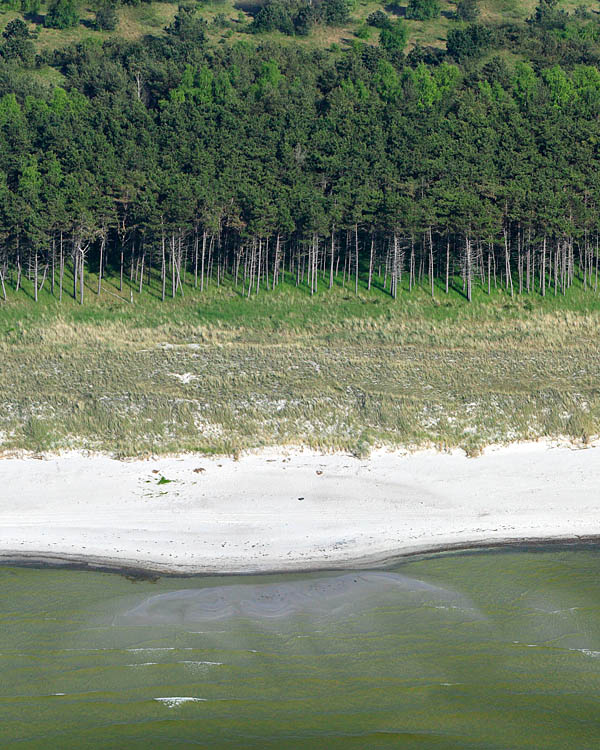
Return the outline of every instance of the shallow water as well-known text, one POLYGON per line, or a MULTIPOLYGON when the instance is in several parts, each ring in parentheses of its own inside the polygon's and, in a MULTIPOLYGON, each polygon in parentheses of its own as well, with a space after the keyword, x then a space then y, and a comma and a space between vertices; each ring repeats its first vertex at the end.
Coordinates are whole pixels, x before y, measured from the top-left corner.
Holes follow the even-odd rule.
POLYGON ((600 748, 600 549, 548 550, 487 552, 440 556, 406 562, 386 571, 224 578, 161 579, 156 582, 132 582, 118 575, 69 570, 0 569, 0 748, 269 748, 502 748, 600 748))

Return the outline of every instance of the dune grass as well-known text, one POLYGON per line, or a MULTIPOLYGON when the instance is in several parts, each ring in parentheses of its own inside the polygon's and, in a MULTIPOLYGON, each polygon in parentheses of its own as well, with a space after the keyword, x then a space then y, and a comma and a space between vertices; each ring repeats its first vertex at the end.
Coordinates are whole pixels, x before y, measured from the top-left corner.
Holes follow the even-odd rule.
POLYGON ((290 283, 247 300, 230 285, 201 292, 188 286, 184 297, 162 303, 153 293, 116 298, 117 288, 108 284, 99 298, 92 291, 96 281, 90 276, 83 307, 66 296, 60 304, 44 289, 37 304, 32 301, 27 287, 0 305, 0 451, 82 449, 107 451, 122 457, 188 451, 234 454, 265 446, 294 444, 366 455, 376 445, 459 447, 474 455, 486 444, 564 435, 585 442, 600 432, 600 295, 574 287, 568 297, 530 295, 512 298, 498 290, 489 297, 480 290, 470 306, 457 289, 446 296, 440 288, 433 302, 425 287, 402 292, 395 302, 379 290, 336 288, 319 292, 315 299, 290 283))

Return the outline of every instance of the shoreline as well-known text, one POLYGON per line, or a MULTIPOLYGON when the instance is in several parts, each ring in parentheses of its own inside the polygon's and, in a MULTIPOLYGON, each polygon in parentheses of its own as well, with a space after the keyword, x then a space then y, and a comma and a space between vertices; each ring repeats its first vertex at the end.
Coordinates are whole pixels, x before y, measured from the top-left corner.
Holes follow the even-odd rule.
POLYGON ((115 572, 138 577, 310 572, 387 566, 415 556, 500 548, 598 544, 600 540, 600 499, 596 490, 600 467, 600 450, 542 442, 490 448, 477 458, 467 458, 462 452, 440 453, 425 451, 414 453, 377 451, 367 460, 343 454, 320 454, 310 450, 272 449, 234 459, 190 455, 123 462, 103 456, 89 456, 73 453, 36 460, 29 458, 4 458, 0 464, 0 564, 37 567, 71 567, 115 572))
POLYGON ((157 580, 162 577, 175 578, 249 576, 261 576, 337 572, 357 570, 385 569, 409 560, 456 554, 501 553, 516 549, 543 551, 552 548, 562 550, 577 548, 600 547, 600 534, 595 535, 568 537, 556 536, 525 538, 513 538, 491 541, 486 540, 442 545, 438 547, 393 553, 381 558, 349 560, 335 565, 322 566, 318 563, 305 568, 232 571, 224 572, 215 571, 185 572, 159 568, 154 566, 140 567, 126 565, 127 561, 104 558, 93 558, 82 555, 52 557, 47 554, 32 552, 26 554, 8 551, 0 551, 0 567, 29 568, 39 570, 75 570, 115 574, 138 580, 157 580))

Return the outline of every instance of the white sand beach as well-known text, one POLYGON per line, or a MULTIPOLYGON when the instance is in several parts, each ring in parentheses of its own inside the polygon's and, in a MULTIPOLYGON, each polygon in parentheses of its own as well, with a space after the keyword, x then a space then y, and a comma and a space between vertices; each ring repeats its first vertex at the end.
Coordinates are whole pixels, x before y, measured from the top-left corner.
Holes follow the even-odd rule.
POLYGON ((87 456, 77 453, 45 458, 6 458, 0 461, 0 561, 85 562, 94 566, 143 569, 184 574, 284 571, 347 567, 383 562, 399 555, 439 549, 525 539, 570 538, 600 535, 600 449, 535 443, 488 449, 482 457, 468 458, 461 452, 442 454, 431 451, 407 454, 378 451, 367 459, 283 449, 266 451, 236 460, 191 455, 122 462, 103 456, 87 456), (171 481, 159 484, 161 476, 171 481))

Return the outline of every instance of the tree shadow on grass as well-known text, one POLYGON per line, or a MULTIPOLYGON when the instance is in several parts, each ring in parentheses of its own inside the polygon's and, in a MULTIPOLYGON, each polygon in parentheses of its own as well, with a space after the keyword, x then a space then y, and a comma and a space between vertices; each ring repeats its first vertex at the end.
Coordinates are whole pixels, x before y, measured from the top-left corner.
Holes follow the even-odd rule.
POLYGON ((23 14, 24 19, 30 23, 39 26, 44 26, 45 22, 46 16, 36 12, 29 12, 23 14))
POLYGON ((397 17, 406 18, 407 8, 406 6, 400 6, 396 3, 392 2, 384 6, 385 11, 397 17))
POLYGON ((236 10, 240 10, 252 16, 256 16, 263 6, 263 3, 250 0, 238 0, 233 6, 236 10))

